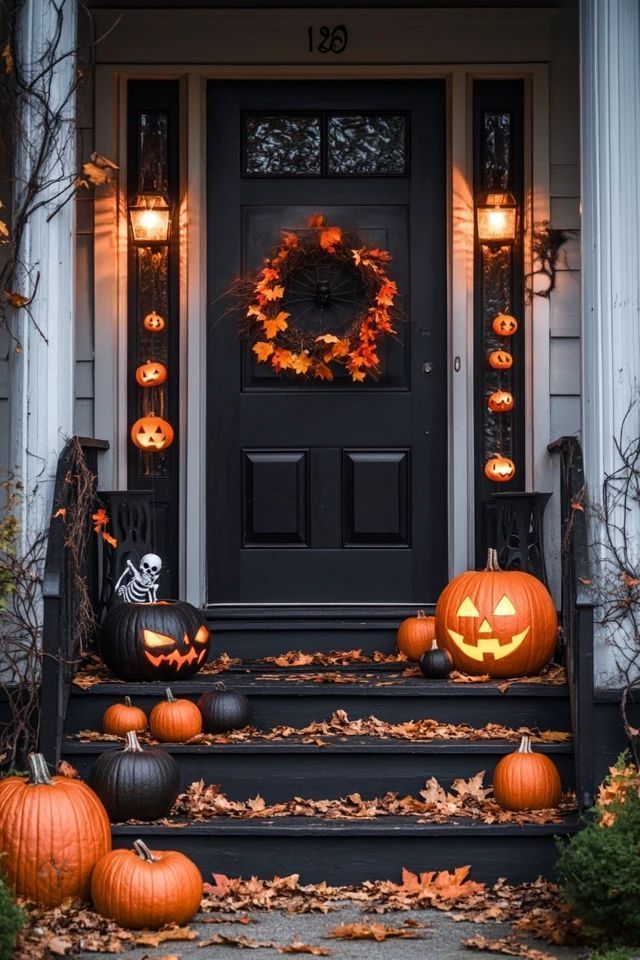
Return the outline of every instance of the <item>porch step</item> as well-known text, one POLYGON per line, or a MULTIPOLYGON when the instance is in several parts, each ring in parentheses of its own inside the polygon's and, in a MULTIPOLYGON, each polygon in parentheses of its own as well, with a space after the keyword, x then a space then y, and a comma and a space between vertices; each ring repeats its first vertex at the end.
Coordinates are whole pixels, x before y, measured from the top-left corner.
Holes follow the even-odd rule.
MULTIPOLYGON (((191 744, 163 744, 161 748, 170 750, 179 765, 183 786, 202 778, 220 784, 225 793, 234 800, 246 800, 259 793, 269 804, 284 801, 296 796, 318 799, 333 799, 358 791, 364 797, 382 796, 388 791, 416 795, 429 777, 435 777, 446 788, 458 777, 469 778, 481 770, 486 771, 485 782, 490 783, 498 759, 517 748, 513 742, 495 740, 489 741, 443 740, 416 742, 369 737, 323 738, 325 746, 288 741, 274 742, 251 742, 207 745, 191 744)), ((86 743, 66 739, 63 755, 85 779, 99 755, 108 750, 118 748, 120 744, 101 742, 86 743)), ((536 750, 550 755, 559 767, 565 789, 570 789, 574 783, 572 743, 536 744, 536 750)))
MULTIPOLYGON (((400 722, 427 717, 450 723, 467 723, 478 727, 492 721, 514 727, 526 726, 567 731, 571 729, 567 686, 541 683, 514 683, 505 688, 498 682, 461 684, 447 681, 429 681, 420 677, 406 677, 401 673, 383 670, 334 668, 330 673, 338 674, 343 682, 316 682, 305 679, 305 674, 313 673, 321 677, 323 672, 313 669, 298 672, 274 667, 262 674, 246 670, 235 670, 216 675, 202 676, 172 684, 175 695, 195 699, 222 680, 227 688, 243 693, 250 700, 253 726, 266 730, 281 724, 299 727, 316 720, 328 720, 336 710, 344 710, 352 718, 363 718, 372 715, 389 722, 400 722)), ((105 682, 96 684, 85 690, 73 685, 67 718, 66 733, 76 733, 82 729, 101 729, 102 715, 108 706, 127 695, 147 712, 164 697, 166 683, 129 683, 105 682)))
POLYGON ((570 815, 559 824, 518 826, 510 825, 491 825, 461 820, 445 824, 422 824, 410 817, 382 818, 371 821, 328 821, 317 818, 275 818, 270 820, 221 818, 205 823, 184 823, 180 826, 152 824, 118 824, 113 826, 113 842, 115 847, 129 847, 134 839, 141 838, 153 849, 180 849, 194 860, 208 880, 213 872, 246 877, 254 875, 266 878, 300 873, 302 883, 325 881, 330 884, 356 884, 375 879, 398 879, 403 866, 413 871, 450 869, 456 865, 471 864, 473 879, 489 883, 506 876, 513 883, 529 881, 541 874, 553 878, 556 855, 556 836, 572 834, 577 828, 577 819, 570 815))

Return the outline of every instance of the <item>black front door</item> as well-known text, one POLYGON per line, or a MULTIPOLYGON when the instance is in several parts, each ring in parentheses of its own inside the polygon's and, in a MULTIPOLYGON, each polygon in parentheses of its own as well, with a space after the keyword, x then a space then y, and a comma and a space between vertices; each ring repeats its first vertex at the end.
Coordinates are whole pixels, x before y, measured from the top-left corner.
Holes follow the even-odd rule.
MULTIPOLYGON (((208 106, 208 183, 207 534, 209 603, 414 603, 434 601, 447 575, 447 450, 445 152, 444 86, 441 81, 372 83, 344 82, 210 83, 208 106), (258 363, 241 333, 242 315, 228 290, 235 279, 261 267, 283 233, 303 231, 315 213, 346 231, 356 231, 367 245, 390 251, 389 274, 397 283, 402 314, 397 335, 380 343, 381 369, 378 379, 355 384, 346 374, 327 383, 274 372, 268 364, 258 363)), ((282 305, 299 323, 310 323, 331 298, 333 278, 327 277, 314 308, 299 291, 282 305)))

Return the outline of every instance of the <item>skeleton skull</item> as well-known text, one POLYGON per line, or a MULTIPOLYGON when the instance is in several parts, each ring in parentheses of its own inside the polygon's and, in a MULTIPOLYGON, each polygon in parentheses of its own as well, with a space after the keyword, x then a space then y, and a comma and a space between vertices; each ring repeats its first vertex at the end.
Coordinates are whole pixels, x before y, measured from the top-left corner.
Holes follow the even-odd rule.
POLYGON ((151 553, 145 555, 141 558, 140 565, 140 580, 146 585, 154 582, 157 578, 162 568, 162 560, 158 555, 151 553))

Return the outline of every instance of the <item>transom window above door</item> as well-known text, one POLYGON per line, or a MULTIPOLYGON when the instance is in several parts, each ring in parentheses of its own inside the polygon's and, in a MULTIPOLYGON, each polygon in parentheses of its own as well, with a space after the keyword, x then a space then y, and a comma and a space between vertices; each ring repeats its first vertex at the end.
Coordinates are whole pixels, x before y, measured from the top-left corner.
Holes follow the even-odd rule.
POLYGON ((242 118, 243 148, 243 175, 249 177, 408 176, 409 117, 403 113, 271 112, 267 113, 245 113, 242 118))

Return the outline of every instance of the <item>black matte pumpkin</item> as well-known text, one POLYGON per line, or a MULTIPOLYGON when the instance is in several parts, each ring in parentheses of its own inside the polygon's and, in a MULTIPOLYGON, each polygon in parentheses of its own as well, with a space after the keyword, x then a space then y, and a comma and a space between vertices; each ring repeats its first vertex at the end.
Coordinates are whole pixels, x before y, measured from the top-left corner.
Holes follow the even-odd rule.
POLYGON ((226 689, 223 684, 218 684, 217 689, 206 692, 199 698, 198 705, 202 715, 204 731, 208 733, 219 733, 243 727, 250 723, 250 707, 248 699, 243 695, 226 689))
POLYGON ((90 784, 103 803, 112 821, 119 822, 131 819, 150 821, 164 817, 169 814, 181 788, 179 768, 173 757, 165 751, 157 748, 142 749, 134 732, 128 732, 125 749, 108 751, 99 757, 91 771, 90 784))
POLYGON ((424 653, 419 662, 420 668, 424 676, 430 679, 445 679, 450 673, 453 668, 453 661, 451 656, 447 650, 438 647, 434 639, 431 649, 424 653))
POLYGON ((210 633, 200 612, 190 604, 180 601, 162 601, 155 603, 122 603, 112 608, 105 618, 100 635, 100 652, 105 663, 118 678, 126 681, 157 680, 173 682, 193 676, 207 660, 210 643, 210 633))

